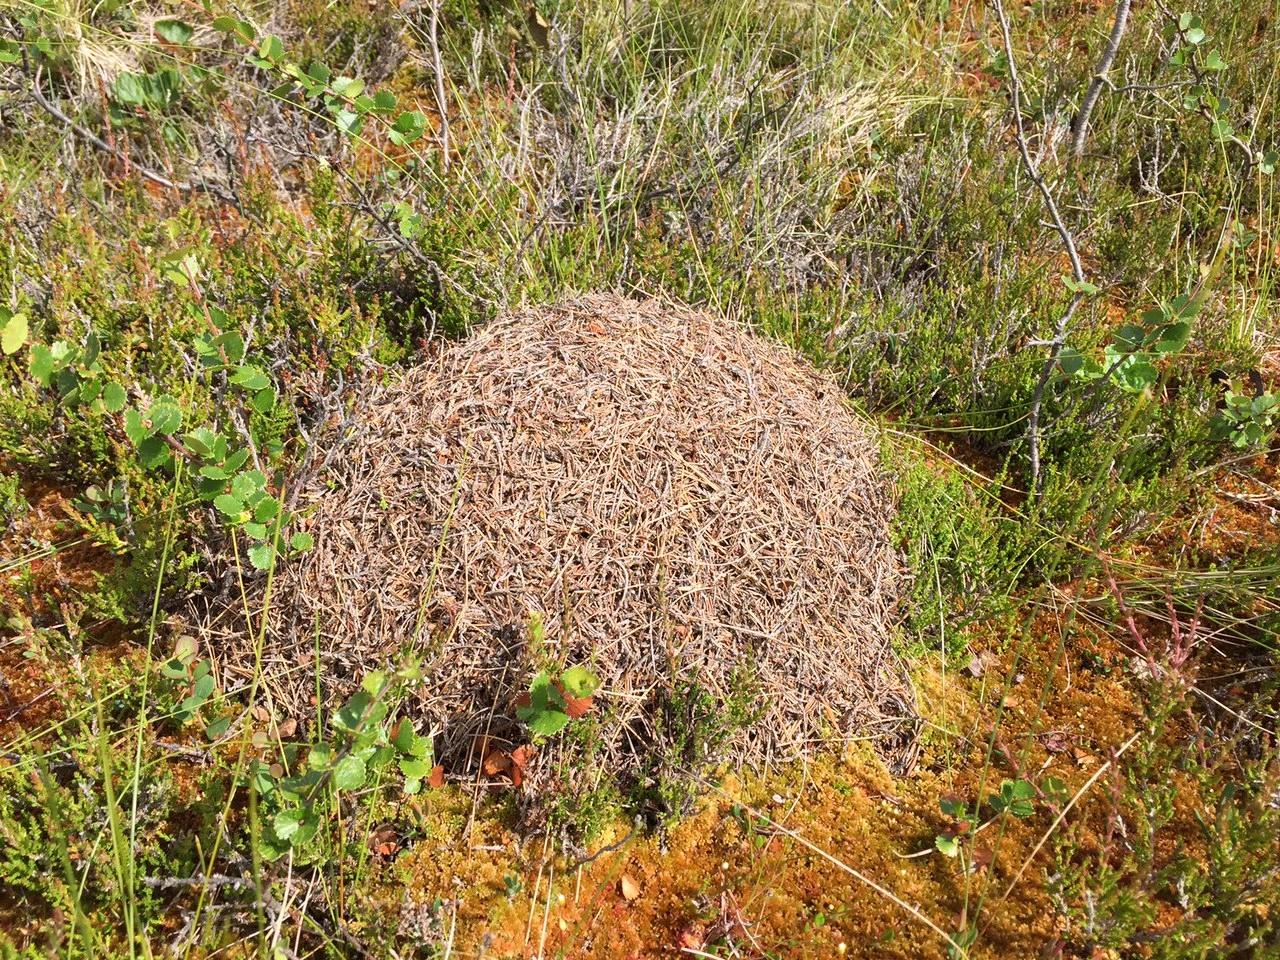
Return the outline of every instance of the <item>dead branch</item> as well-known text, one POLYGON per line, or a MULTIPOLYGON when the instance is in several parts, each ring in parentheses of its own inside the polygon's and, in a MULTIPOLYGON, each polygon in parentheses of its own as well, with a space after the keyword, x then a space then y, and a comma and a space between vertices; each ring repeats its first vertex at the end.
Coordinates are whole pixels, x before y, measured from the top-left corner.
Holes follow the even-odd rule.
POLYGON ((1073 127, 1073 135, 1071 151, 1074 157, 1080 157, 1083 153, 1088 130, 1089 117, 1098 100, 1104 85, 1108 83, 1107 75, 1113 63, 1127 23, 1130 9, 1130 0, 1117 0, 1114 23, 1107 43, 1086 93, 1073 127))
MULTIPOLYGON (((1003 43, 1008 63, 1011 106, 1015 122, 1015 139, 1025 171, 1039 192, 1069 258, 1073 277, 1077 284, 1087 282, 1073 235, 1064 222, 1053 194, 1030 153, 1022 116, 1021 89, 1008 19, 1001 0, 992 0, 1001 27, 1003 43)), ((1049 343, 1049 353, 1033 393, 1028 419, 1027 435, 1031 475, 1031 488, 1038 498, 1041 493, 1040 479, 1039 420, 1045 391, 1070 331, 1070 323, 1085 294, 1077 290, 1057 324, 1054 337, 1049 343)))

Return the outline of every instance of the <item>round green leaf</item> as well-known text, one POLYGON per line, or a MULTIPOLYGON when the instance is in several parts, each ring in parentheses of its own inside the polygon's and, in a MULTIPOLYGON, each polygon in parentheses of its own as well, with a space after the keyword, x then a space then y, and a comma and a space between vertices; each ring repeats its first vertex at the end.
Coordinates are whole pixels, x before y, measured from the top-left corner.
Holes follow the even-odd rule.
POLYGON ((55 370, 56 364, 52 351, 46 345, 37 343, 32 346, 29 363, 29 372, 42 386, 49 387, 55 370))
POLYGON ((191 39, 194 33, 194 29, 182 21, 171 19, 157 21, 154 26, 155 33, 163 40, 169 43, 180 45, 185 44, 191 39))
POLYGON ((138 452, 139 458, 143 465, 150 469, 156 469, 166 464, 170 458, 170 451, 168 445, 161 439, 157 437, 147 437, 138 446, 138 452))
POLYGON ((233 496, 227 494, 223 494, 214 499, 214 506, 225 516, 229 519, 235 520, 239 519, 244 510, 244 505, 241 500, 233 496))
POLYGON ((545 736, 551 736, 563 729, 570 721, 568 715, 558 710, 550 709, 538 713, 527 720, 528 726, 533 733, 545 736))
POLYGON ((0 336, 0 347, 5 355, 11 355, 15 353, 25 344, 29 332, 27 316, 20 312, 12 315, 4 327, 3 332, 0 336))
POLYGON ((361 758, 353 754, 349 754, 338 761, 334 766, 332 774, 334 788, 340 790, 354 790, 364 785, 365 777, 365 764, 361 758))
POLYGON ((274 406, 275 400, 275 392, 270 386, 255 393, 250 401, 250 405, 258 412, 264 414, 269 414, 274 406))
POLYGON ((192 696, 201 701, 208 699, 212 694, 215 687, 213 676, 205 675, 194 684, 192 696))
POLYGON ((229 715, 215 720, 209 723, 206 727, 206 737, 211 741, 215 741, 224 735, 230 726, 232 718, 229 715))
POLYGON ((415 758, 404 758, 399 761, 399 766, 402 773, 406 778, 419 779, 425 778, 430 772, 430 768, 425 761, 415 758))
POLYGON ((270 568, 274 559, 275 553, 274 547, 268 543, 263 543, 257 545, 250 549, 248 554, 250 562, 256 569, 262 570, 266 570, 270 568))
POLYGON ((124 387, 113 381, 105 385, 102 392, 103 405, 108 412, 117 413, 124 409, 127 397, 124 387))
POLYGON ((270 386, 270 379, 266 374, 254 367, 245 365, 238 367, 229 379, 231 383, 250 391, 258 391, 270 386))
POLYGON ((566 693, 571 697, 580 698, 591 696, 600 687, 600 681, 590 670, 582 666, 576 666, 566 670, 563 674, 561 680, 566 693))
POLYGON ((297 833, 305 816, 305 811, 300 808, 285 809, 277 814, 273 822, 274 829, 277 837, 282 840, 287 841, 297 833))

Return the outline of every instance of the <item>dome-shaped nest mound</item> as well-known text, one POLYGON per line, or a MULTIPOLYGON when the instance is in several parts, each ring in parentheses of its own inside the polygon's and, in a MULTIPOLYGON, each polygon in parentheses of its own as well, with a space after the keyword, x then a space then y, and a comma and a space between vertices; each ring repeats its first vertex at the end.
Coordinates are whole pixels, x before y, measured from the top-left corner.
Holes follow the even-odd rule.
MULTIPOLYGON (((665 304, 597 296, 504 316, 374 394, 307 499, 314 501, 315 550, 275 571, 263 664, 273 694, 305 718, 316 687, 312 653, 319 650, 326 697, 345 696, 365 672, 413 650, 425 658, 426 678, 409 706, 435 734, 436 755, 450 774, 468 773, 480 737, 517 746, 531 737, 516 715, 516 702, 538 672, 584 664, 602 681, 583 735, 553 740, 590 753, 597 768, 626 775, 702 765, 711 759, 754 763, 794 755, 818 741, 870 740, 893 768, 905 767, 915 738, 914 696, 887 638, 901 578, 890 536, 891 496, 874 440, 832 383, 782 349, 713 316, 665 304), (545 628, 541 642, 529 643, 535 613, 545 628)), ((220 643, 226 662, 253 663, 252 640, 245 630, 220 643)))

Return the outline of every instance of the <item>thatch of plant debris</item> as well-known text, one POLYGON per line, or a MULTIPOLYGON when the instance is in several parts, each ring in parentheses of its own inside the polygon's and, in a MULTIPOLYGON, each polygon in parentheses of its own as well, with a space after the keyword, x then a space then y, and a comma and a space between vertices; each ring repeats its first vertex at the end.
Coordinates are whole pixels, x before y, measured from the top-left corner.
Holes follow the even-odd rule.
MULTIPOLYGON (((466 773, 481 736, 515 745, 529 740, 513 706, 536 672, 585 664, 603 682, 589 720, 597 769, 634 775, 663 764, 699 767, 712 759, 754 763, 787 757, 831 739, 871 740, 893 767, 906 766, 915 738, 914 696, 887 638, 901 578, 890 536, 891 494, 869 429, 848 409, 839 388, 785 350, 722 319, 670 304, 597 296, 506 315, 372 394, 326 474, 303 499, 314 500, 315 551, 276 570, 262 662, 277 708, 307 718, 316 688, 312 652, 318 648, 326 697, 344 696, 367 670, 415 650, 425 658, 426 678, 410 706, 435 734, 436 754, 450 774, 466 773), (544 622, 544 640, 533 650, 528 625, 534 613, 544 622)), ((246 630, 221 643, 226 668, 253 664, 252 638, 246 630)))

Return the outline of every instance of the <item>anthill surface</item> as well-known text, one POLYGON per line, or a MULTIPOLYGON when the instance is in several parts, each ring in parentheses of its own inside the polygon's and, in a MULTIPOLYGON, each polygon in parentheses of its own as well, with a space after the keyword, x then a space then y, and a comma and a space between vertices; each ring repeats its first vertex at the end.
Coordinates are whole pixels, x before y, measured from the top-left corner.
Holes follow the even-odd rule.
MULTIPOLYGON (((480 735, 526 740, 512 706, 538 670, 585 664, 603 681, 594 706, 597 756, 619 773, 656 754, 674 763, 781 758, 834 738, 871 739, 893 766, 907 762, 916 719, 914 696, 888 639, 901 576, 890 536, 892 499, 871 432, 848 408, 839 388, 786 350, 721 317, 662 302, 594 296, 505 315, 369 396, 358 422, 313 490, 315 550, 276 571, 262 661, 270 691, 305 717, 315 688, 314 650, 325 697, 343 696, 365 672, 414 650, 425 659, 426 677, 411 705, 436 736, 436 755, 457 775, 480 735), (727 723, 727 705, 749 702, 759 715, 738 730, 727 723), (528 623, 540 614, 545 638, 531 645, 528 623)), ((231 671, 253 664, 249 637, 232 631, 220 648, 231 671)))

